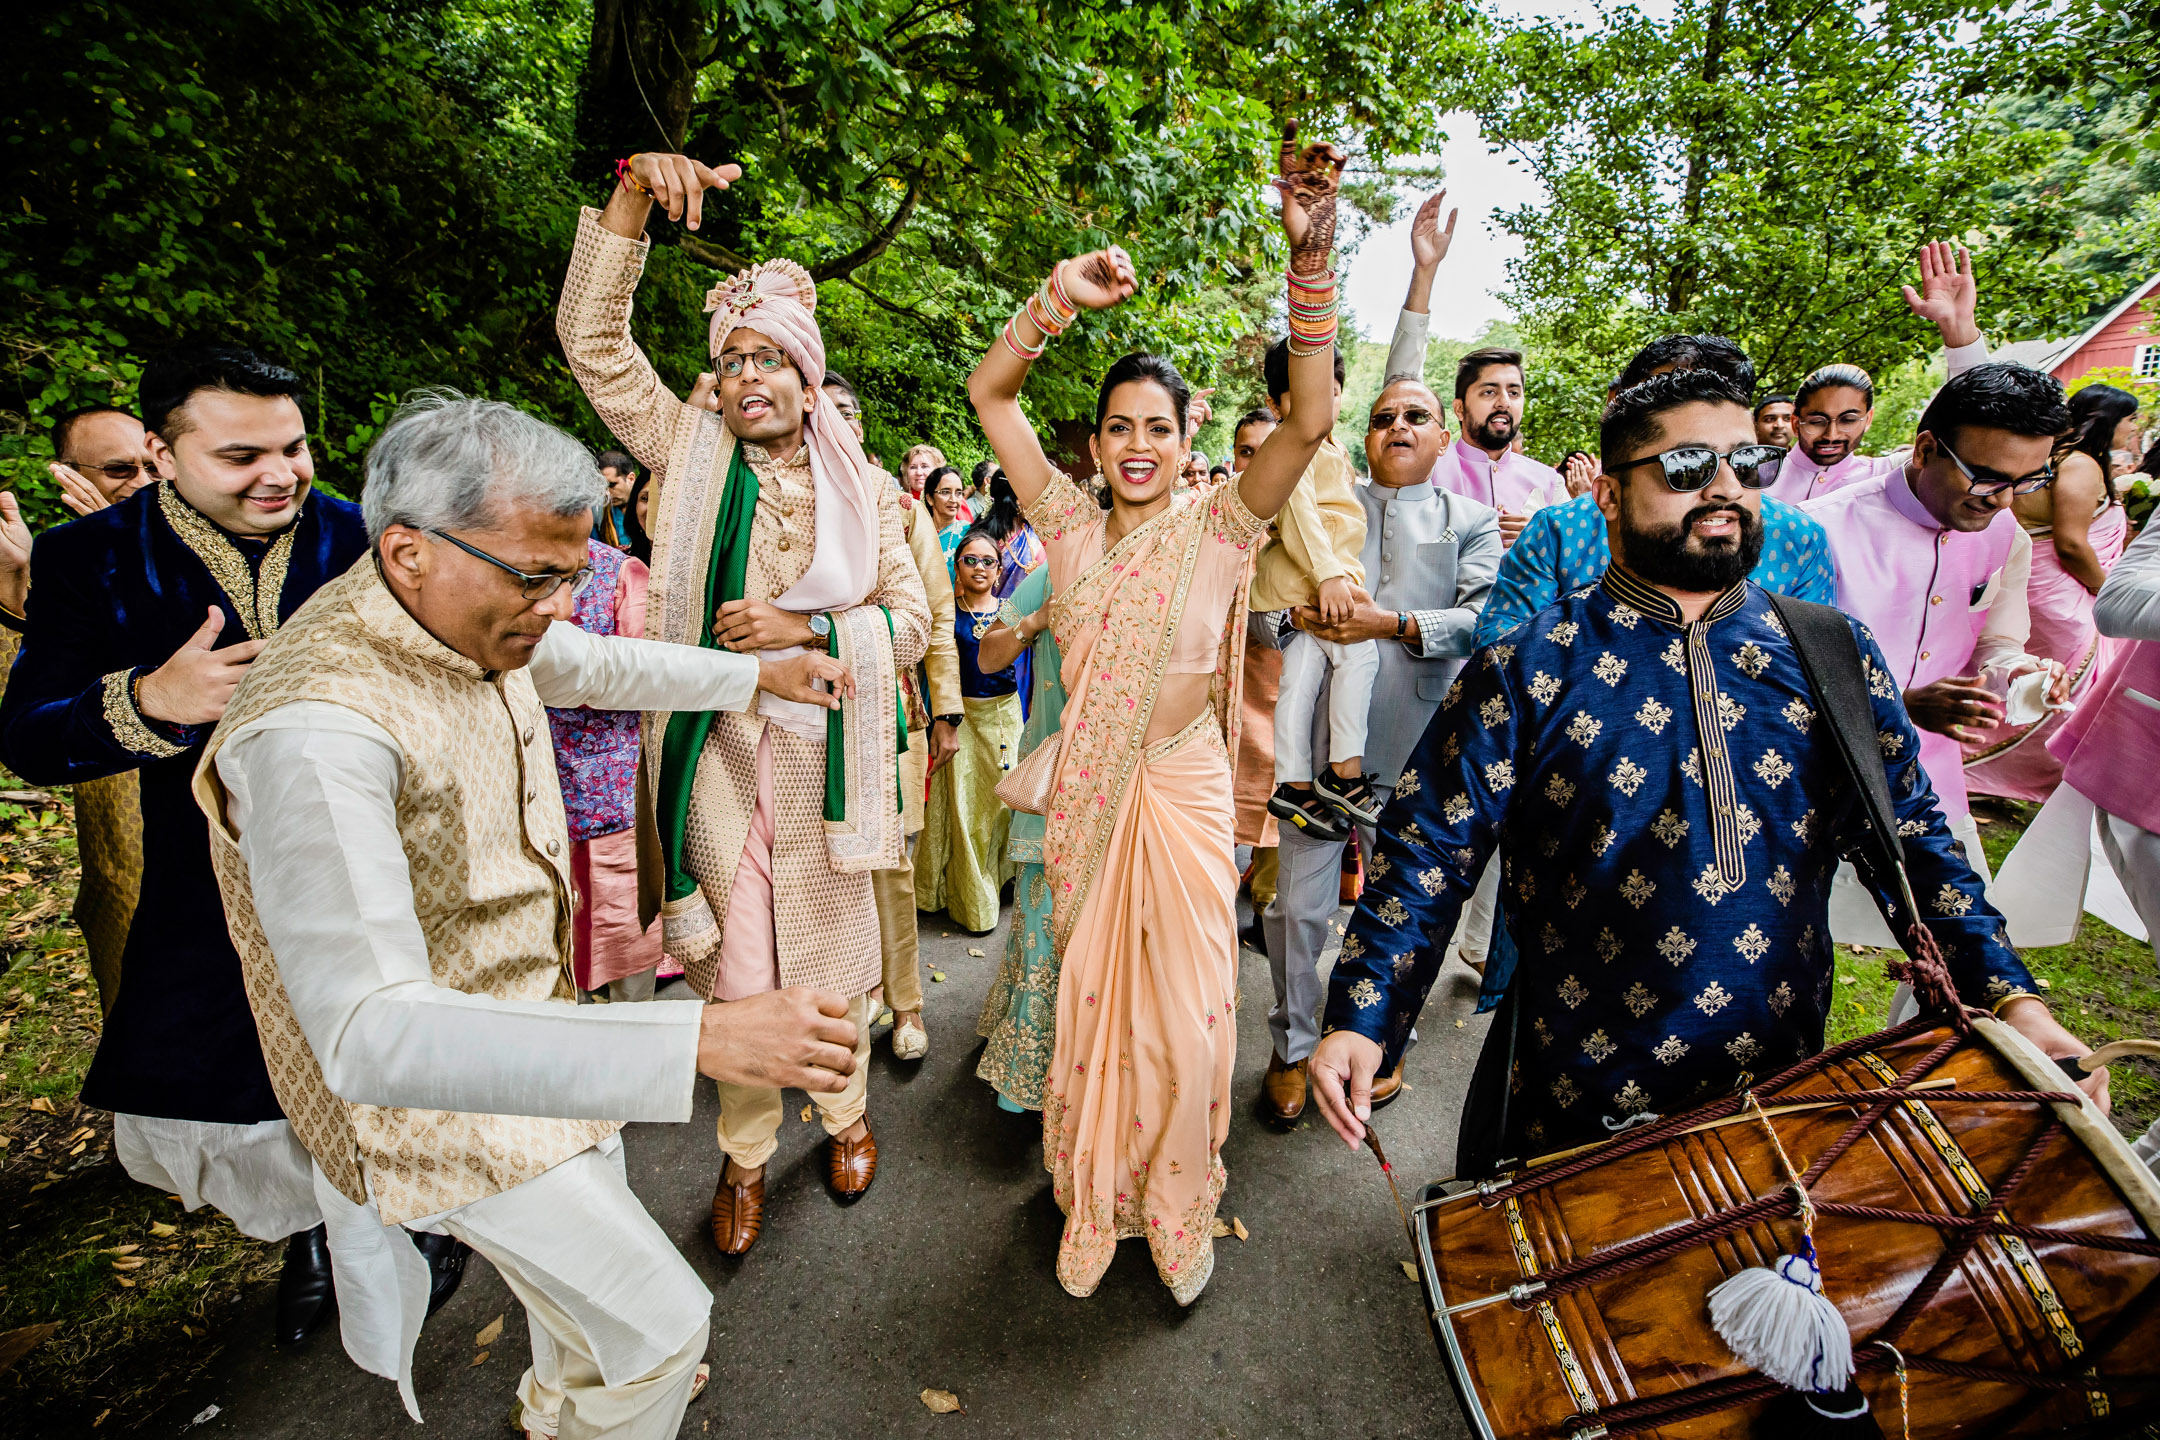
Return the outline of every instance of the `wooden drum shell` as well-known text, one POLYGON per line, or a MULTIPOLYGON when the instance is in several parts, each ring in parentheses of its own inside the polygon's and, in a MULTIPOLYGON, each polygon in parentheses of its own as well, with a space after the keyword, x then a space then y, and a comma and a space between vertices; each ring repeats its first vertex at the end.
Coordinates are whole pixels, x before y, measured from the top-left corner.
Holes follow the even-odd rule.
MULTIPOLYGON (((1431 1186, 1418 1206, 1418 1248, 1437 1338, 1474 1434, 1493 1439, 1592 1433, 1596 1410, 1750 1374, 1711 1329, 1706 1296, 1739 1270, 1771 1264, 1800 1244, 1797 1218, 1761 1223, 1552 1299, 1470 1305, 1565 1264, 1774 1193, 1788 1183, 1760 1120, 1751 1116, 1673 1138, 1489 1208, 1475 1193, 1444 1198, 1431 1186)), ((2093 1122, 2057 1127, 2006 1212, 2015 1223, 2146 1241, 2160 1233, 2160 1190, 2096 1111, 2032 1102, 1938 1102, 1925 1105, 1940 1134, 1898 1101, 1812 1188, 1816 1200, 1963 1217, 1975 1214, 2063 1111, 2093 1122)), ((2160 1371, 2160 1259, 2066 1243, 1987 1236, 1975 1245, 1896 1344, 1905 1355, 2018 1371, 2127 1374, 2160 1371)), ((1950 1232, 1906 1221, 1819 1215, 1814 1232, 1827 1294, 1843 1313, 1857 1349, 1890 1319, 1944 1251, 1950 1232)), ((1909 1372, 1913 1436, 1968 1434, 2036 1397, 2027 1387, 1914 1371, 1909 1372)), ((1928 1073, 1966 1091, 2068 1089, 2067 1079, 2005 1027, 1982 1020, 1986 1040, 1969 1041, 1928 1073)), ((2059 1434, 2160 1396, 2159 1388, 2141 1392, 2051 1391, 2006 1434, 2059 1434)), ((1863 1113, 1864 1102, 1772 1116, 1794 1166, 1802 1172, 1863 1113)), ((1863 1053, 1833 1063, 1762 1102, 1769 1108, 1888 1084, 1863 1053)), ((1746 1436, 1766 1400, 1645 1432, 1678 1437, 1746 1436)), ((1887 1367, 1858 1377, 1886 1434, 1899 1434, 1897 1379, 1887 1367)), ((1888 1041, 1869 1052, 1900 1074, 1948 1036, 1946 1028, 1888 1041)))

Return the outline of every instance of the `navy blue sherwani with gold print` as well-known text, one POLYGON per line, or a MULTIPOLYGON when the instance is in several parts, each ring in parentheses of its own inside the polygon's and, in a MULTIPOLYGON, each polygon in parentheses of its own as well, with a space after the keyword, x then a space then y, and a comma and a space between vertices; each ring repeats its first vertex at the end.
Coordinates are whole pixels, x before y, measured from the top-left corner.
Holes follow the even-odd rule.
POLYGON ((27 781, 59 785, 138 769, 143 827, 143 882, 123 952, 120 986, 82 1092, 87 1105, 140 1116, 244 1124, 284 1118, 269 1081, 211 864, 206 823, 190 792, 192 774, 213 726, 171 726, 145 718, 133 702, 133 681, 161 665, 202 626, 213 604, 225 615, 219 647, 266 635, 330 579, 352 566, 368 549, 359 507, 315 491, 304 502, 299 520, 273 538, 231 537, 185 503, 170 484, 156 484, 109 508, 46 532, 34 542, 26 638, 0 704, 0 760, 27 781))
MULTIPOLYGON (((1437 973, 1443 948, 1492 848, 1504 857, 1501 898, 1520 959, 1488 1047, 1514 1044, 1512 1070, 1483 1061, 1472 1104, 1506 1109, 1494 1156, 1523 1157, 1599 1138, 1643 1113, 1672 1113, 1821 1049, 1834 975, 1826 903, 1839 856, 1853 858, 1898 931, 1896 877, 1874 873, 1860 848, 1862 817, 1839 802, 1850 785, 1783 625, 1762 589, 1744 582, 1687 625, 1670 599, 1615 566, 1601 582, 1555 602, 1473 659, 1426 733, 1379 824, 1377 853, 1330 985, 1326 1029, 1349 1028, 1384 1045, 1391 1067, 1437 973)), ((1967 1003, 1986 1004, 2033 984, 1938 811, 1899 692, 1873 639, 1853 621, 1868 674, 1874 719, 1916 895, 1967 1003)))

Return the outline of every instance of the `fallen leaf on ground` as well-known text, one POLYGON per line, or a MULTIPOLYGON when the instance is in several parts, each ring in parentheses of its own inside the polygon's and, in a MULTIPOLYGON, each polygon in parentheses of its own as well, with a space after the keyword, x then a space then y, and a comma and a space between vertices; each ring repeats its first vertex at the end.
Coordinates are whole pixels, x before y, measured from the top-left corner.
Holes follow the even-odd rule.
POLYGON ((936 970, 932 970, 930 977, 934 982, 943 982, 946 978, 944 972, 936 970))
POLYGON ((1227 1238, 1233 1233, 1230 1224, 1217 1217, 1213 1223, 1211 1231, 1212 1238, 1227 1238))
POLYGON ((1455 1028, 1465 1028, 1465 1021, 1461 1019, 1457 1019, 1455 1022, 1455 1028))
POLYGON ((802 1123, 808 1123, 812 1121, 814 1113, 814 1106, 806 1104, 803 1108, 800 1115, 800 1119, 802 1123))
POLYGON ((2035 981, 2038 988, 2043 992, 2051 990, 2051 982, 2045 978, 2040 978, 2035 981))
POLYGON ((0 1373, 3 1373, 58 1329, 59 1322, 49 1322, 10 1330, 0 1334, 0 1373))
POLYGON ((478 1332, 475 1337, 476 1347, 484 1348, 490 1346, 498 1340, 503 1333, 505 1316, 498 1315, 478 1332))
POLYGON ((483 1349, 476 1353, 468 1368, 476 1368, 485 1362, 489 1357, 490 1351, 483 1349))
POLYGON ((110 1407, 98 1413, 100 1414, 92 1421, 92 1429, 99 1427, 111 1413, 110 1407))
POLYGON ((976 947, 968 947, 967 954, 972 957, 979 958, 986 958, 986 953, 983 949, 976 947))
POLYGON ((934 1413, 966 1413, 957 1396, 952 1392, 927 1387, 921 1393, 920 1398, 925 1407, 934 1413))
POLYGON ((158 1237, 168 1237, 177 1234, 177 1227, 164 1222, 153 1222, 149 1228, 151 1235, 158 1237))
POLYGON ((32 1111, 49 1114, 55 1113, 53 1105, 47 1097, 39 1096, 32 1099, 29 1106, 32 1111))
POLYGON ((1839 977, 1839 983, 1849 985, 1857 983, 1857 977, 1850 975, 1844 975, 1839 977))
POLYGON ((1231 1231, 1241 1242, 1249 1239, 1249 1232, 1239 1217, 1233 1217, 1231 1224, 1231 1231))
POLYGON ((144 1258, 131 1256, 118 1258, 112 1261, 112 1268, 116 1271, 132 1271, 141 1268, 148 1263, 144 1258))
POLYGON ((123 1288, 136 1288, 136 1281, 125 1276, 116 1276, 116 1283, 123 1288))
POLYGON ((1416 1267, 1411 1261, 1403 1260, 1398 1262, 1407 1277, 1414 1281, 1418 1279, 1418 1272, 1416 1267))
POLYGON ((109 1248, 108 1253, 118 1256, 128 1255, 141 1248, 140 1243, 136 1242, 116 1247, 109 1248))

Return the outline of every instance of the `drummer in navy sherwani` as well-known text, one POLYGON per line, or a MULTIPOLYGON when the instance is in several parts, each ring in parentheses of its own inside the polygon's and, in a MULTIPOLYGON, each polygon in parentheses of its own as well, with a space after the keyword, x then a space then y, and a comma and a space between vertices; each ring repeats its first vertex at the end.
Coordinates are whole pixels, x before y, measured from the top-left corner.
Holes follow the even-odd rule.
MULTIPOLYGON (((1603 420, 1598 500, 1608 520, 1613 563, 1601 582, 1560 599, 1471 660, 1405 768, 1379 825, 1377 853, 1333 975, 1312 1080, 1332 1124, 1354 1143, 1363 1133, 1353 1107, 1394 1063, 1440 966, 1441 951, 1490 851, 1498 847, 1505 867, 1500 895, 1519 958, 1511 975, 1488 975, 1488 990, 1506 988, 1466 1103, 1458 1176, 1604 1137, 1647 1115, 1671 1114, 1820 1051, 1834 986, 1826 899, 1840 853, 1860 859, 1861 811, 1839 823, 1843 763, 1767 594, 1746 580, 1760 548, 1759 494, 1783 452, 1755 444, 1746 397, 1720 374, 1699 370, 1662 376, 1617 397, 1603 420)), ((1896 684, 1865 628, 1854 623, 1912 887, 1965 1004, 1992 1009, 2051 1055, 2085 1054, 2089 1049, 2054 1021, 1938 812, 1896 684)), ((1896 877, 1862 871, 1896 933, 1896 877)))

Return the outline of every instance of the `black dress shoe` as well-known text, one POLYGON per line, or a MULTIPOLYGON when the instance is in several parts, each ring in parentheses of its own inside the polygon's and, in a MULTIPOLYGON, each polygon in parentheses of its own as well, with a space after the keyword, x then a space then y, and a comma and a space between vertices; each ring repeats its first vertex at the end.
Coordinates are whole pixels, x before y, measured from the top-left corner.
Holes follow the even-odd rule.
POLYGON ((295 1345, 305 1341, 334 1313, 336 1306, 331 1261, 324 1225, 288 1237, 286 1255, 278 1286, 275 1333, 278 1344, 295 1345))
POLYGON ((467 1258, 472 1252, 469 1246, 451 1236, 413 1231, 408 1231, 416 1247, 427 1261, 430 1269, 430 1294, 427 1314, 431 1315, 441 1308, 456 1292, 462 1280, 467 1258))

